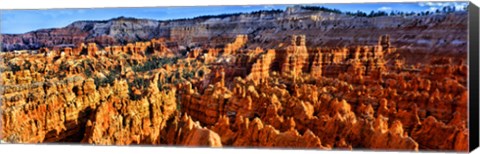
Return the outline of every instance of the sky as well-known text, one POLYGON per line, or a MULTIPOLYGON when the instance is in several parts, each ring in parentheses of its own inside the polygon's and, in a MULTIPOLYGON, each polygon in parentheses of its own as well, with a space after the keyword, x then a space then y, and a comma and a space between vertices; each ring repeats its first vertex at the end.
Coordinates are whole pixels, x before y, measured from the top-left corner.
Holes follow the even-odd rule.
MULTIPOLYGON (((284 10, 289 6, 294 5, 248 5, 244 6, 206 6, 184 7, 162 7, 150 8, 146 7, 138 8, 102 8, 80 9, 50 9, 28 10, 0 10, 0 34, 19 34, 40 29, 49 28, 60 28, 68 25, 75 21, 82 20, 107 20, 121 16, 148 19, 163 20, 185 18, 190 18, 205 15, 214 15, 228 13, 250 12, 254 11, 263 10, 279 9, 284 10)), ((410 2, 400 3, 359 3, 329 4, 312 4, 307 6, 322 6, 334 9, 338 9, 344 12, 348 11, 352 12, 361 11, 368 13, 372 11, 384 11, 389 12, 393 11, 412 12, 429 11, 440 9, 445 6, 453 6, 458 9, 464 8, 468 2, 422 2, 414 3, 410 2)))

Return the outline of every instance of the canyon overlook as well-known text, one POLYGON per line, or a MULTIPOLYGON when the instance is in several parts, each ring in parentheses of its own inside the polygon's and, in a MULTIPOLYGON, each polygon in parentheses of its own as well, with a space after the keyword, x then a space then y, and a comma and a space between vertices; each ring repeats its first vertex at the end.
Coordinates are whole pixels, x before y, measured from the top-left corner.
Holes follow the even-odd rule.
POLYGON ((467 151, 469 131, 467 118, 468 92, 466 87, 468 70, 466 44, 466 15, 461 12, 418 17, 354 17, 319 11, 309 11, 294 7, 280 12, 268 12, 236 15, 220 18, 162 21, 121 18, 104 21, 78 21, 64 28, 42 30, 21 34, 2 35, 2 49, 15 52, 1 52, 0 71, 1 115, 0 140, 11 143, 78 143, 104 145, 152 145, 175 146, 282 148, 302 148, 328 150, 345 149, 349 150, 358 149, 422 151, 432 150, 467 151), (464 34, 452 37, 453 33, 464 34))
POLYGON ((416 52, 456 53, 465 51, 459 49, 466 48, 467 43, 467 12, 440 13, 423 16, 393 16, 361 17, 335 13, 336 12, 318 11, 305 9, 300 6, 295 6, 282 10, 263 11, 216 16, 199 17, 190 19, 162 20, 139 19, 126 17, 121 17, 100 21, 78 21, 61 28, 42 29, 21 34, 2 34, 2 42, 1 47, 2 51, 25 50, 36 50, 42 47, 60 49, 64 47, 70 47, 77 46, 81 43, 95 43, 102 47, 117 45, 125 45, 129 43, 159 38, 166 38, 184 47, 201 46, 215 47, 225 45, 229 39, 235 38, 236 35, 243 34, 249 37, 249 44, 246 48, 254 49, 259 46, 263 48, 274 48, 277 44, 285 42, 285 38, 280 36, 287 36, 291 34, 302 34, 309 38, 307 44, 314 46, 337 46, 375 44, 377 40, 377 36, 387 34, 391 36, 391 42, 395 44, 398 49, 416 52))

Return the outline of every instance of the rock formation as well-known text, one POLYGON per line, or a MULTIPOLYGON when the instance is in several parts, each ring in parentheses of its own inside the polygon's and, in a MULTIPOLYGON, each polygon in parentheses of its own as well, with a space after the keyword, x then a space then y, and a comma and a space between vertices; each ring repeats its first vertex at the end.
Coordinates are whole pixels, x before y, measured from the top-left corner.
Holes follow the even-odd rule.
MULTIPOLYGON (((451 13, 440 13, 418 16, 398 16, 361 17, 320 10, 313 10, 305 9, 300 6, 288 7, 285 11, 280 10, 262 11, 256 12, 214 16, 206 16, 189 19, 167 20, 162 21, 121 17, 100 21, 78 21, 62 28, 37 30, 23 34, 2 34, 2 51, 24 50, 37 50, 42 47, 54 48, 73 47, 80 43, 89 43, 96 42, 100 46, 126 45, 128 43, 146 41, 156 38, 166 38, 170 41, 177 42, 181 47, 207 45, 211 47, 222 45, 227 47, 227 53, 238 48, 247 37, 237 37, 237 35, 248 34, 252 44, 246 47, 253 49, 258 46, 272 48, 280 43, 286 43, 283 37, 293 34, 304 34, 312 40, 306 43, 313 46, 337 46, 371 44, 377 43, 377 35, 389 33, 391 38, 384 37, 383 41, 390 41, 402 50, 412 50, 416 52, 424 52, 449 53, 461 51, 456 49, 467 47, 467 11, 462 11, 451 13), (462 37, 452 37, 452 34, 457 34, 462 37), (229 40, 237 38, 233 43, 229 40)), ((429 58, 422 58, 423 61, 429 58)), ((384 47, 389 47, 386 43, 384 47)))
MULTIPOLYGON (((398 31, 383 35, 375 35, 392 26, 390 22, 382 28, 361 41, 344 44, 354 34, 363 39, 366 35, 362 28, 353 32, 343 24, 363 20, 367 23, 383 22, 389 18, 374 17, 379 20, 357 18, 346 21, 343 15, 312 14, 310 10, 303 13, 312 15, 305 18, 300 7, 277 13, 254 13, 242 16, 229 16, 225 20, 241 21, 236 28, 228 29, 236 34, 220 35, 218 31, 210 29, 229 28, 230 23, 197 24, 207 22, 200 18, 192 20, 165 22, 120 18, 102 23, 92 22, 77 22, 64 29, 34 32, 21 35, 7 35, 3 41, 7 49, 47 46, 38 50, 30 51, 2 52, 0 90, 1 112, 0 140, 13 143, 27 143, 62 142, 107 145, 130 145, 134 144, 221 147, 261 147, 329 149, 363 149, 419 151, 433 150, 467 151, 469 130, 467 118, 468 92, 466 87, 468 70, 464 48, 460 45, 454 48, 462 51, 454 53, 436 53, 414 44, 411 51, 405 51, 404 43, 418 38, 403 39, 413 33, 422 36, 429 32, 418 32, 420 26, 405 30, 405 37, 399 37, 398 31), (112 36, 106 35, 95 41, 86 41, 90 33, 78 28, 99 24, 110 24, 112 36), (257 26, 271 25, 273 30, 280 28, 287 29, 274 34, 269 30, 248 33, 244 25, 252 27, 253 20, 267 20, 257 26), (335 21, 339 23, 338 27, 315 33, 315 29, 335 21), (138 22, 150 28, 138 29, 120 24, 138 22), (430 60, 426 61, 411 55, 417 49, 430 60), (119 32, 123 29, 133 30, 123 39, 117 39, 119 32), (60 42, 55 38, 62 34, 67 38, 60 42), (49 47, 67 43, 76 44, 71 46, 49 47), (327 35, 334 29, 338 36, 327 35), (331 41, 340 37, 342 41, 331 41)), ((414 19, 403 18, 394 22, 409 23, 414 19)), ((462 27, 464 23, 459 21, 452 24, 462 27)), ((450 45, 433 46, 451 49, 450 45)), ((434 23, 453 22, 445 19, 434 23)), ((463 16, 459 13, 445 16, 463 16)), ((414 17, 422 21, 427 17, 414 17)))

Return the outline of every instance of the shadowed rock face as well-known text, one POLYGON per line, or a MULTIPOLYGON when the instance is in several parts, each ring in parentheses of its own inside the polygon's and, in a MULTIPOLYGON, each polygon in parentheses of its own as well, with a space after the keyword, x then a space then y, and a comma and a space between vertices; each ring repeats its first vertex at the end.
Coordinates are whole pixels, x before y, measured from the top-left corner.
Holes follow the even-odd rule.
MULTIPOLYGON (((352 43, 348 46, 320 42, 317 37, 312 37, 300 30, 272 43, 258 42, 258 38, 269 37, 260 32, 238 35, 218 41, 211 40, 219 45, 202 44, 185 48, 182 44, 187 41, 195 42, 195 37, 185 40, 181 37, 152 39, 122 44, 107 45, 100 43, 82 42, 70 47, 54 48, 42 48, 38 50, 1 53, 0 67, 1 71, 1 140, 14 143, 31 143, 60 142, 111 145, 160 145, 226 147, 260 147, 330 149, 348 149, 407 150, 411 151, 434 150, 464 151, 468 150, 467 92, 466 47, 454 47, 461 52, 442 53, 425 50, 415 45, 425 60, 412 56, 412 51, 403 50, 398 38, 391 35, 380 35, 370 34, 373 43, 352 43)), ((283 24, 295 23, 311 12, 292 9, 282 13, 272 13, 267 16, 248 15, 228 18, 260 18, 277 22, 291 18, 283 24)), ((198 20, 170 21, 176 33, 199 32, 194 26, 181 30, 181 24, 210 21, 215 24, 214 19, 198 20)), ((159 22, 120 18, 114 22, 130 22, 148 26, 159 22)), ((331 20, 358 20, 332 14, 332 19, 318 16, 309 20, 322 20, 327 23, 331 20)), ((107 24, 114 21, 97 22, 77 22, 68 27, 84 27, 90 24, 107 24)), ((124 35, 134 35, 136 28, 131 32, 125 33, 113 31, 109 34, 124 35)), ((448 18, 440 22, 457 23, 448 18)), ((410 30, 414 31, 420 26, 411 26, 410 30)), ((445 17, 458 16, 462 14, 449 14, 445 17)), ((445 31, 445 36, 454 34, 445 31)), ((377 26, 386 28, 387 24, 377 26)), ((398 20, 414 20, 403 18, 398 20)))

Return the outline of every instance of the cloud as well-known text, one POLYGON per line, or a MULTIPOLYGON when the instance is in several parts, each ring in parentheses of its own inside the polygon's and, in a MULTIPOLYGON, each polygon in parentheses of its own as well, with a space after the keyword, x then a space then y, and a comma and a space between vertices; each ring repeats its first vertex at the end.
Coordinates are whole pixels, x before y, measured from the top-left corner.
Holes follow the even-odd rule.
POLYGON ((424 10, 427 11, 435 11, 439 8, 435 7, 429 7, 431 8, 424 10))
POLYGON ((383 11, 388 11, 393 9, 391 7, 387 7, 386 6, 378 8, 378 10, 383 11))
POLYGON ((35 10, 36 12, 44 17, 50 17, 52 19, 60 18, 61 17, 78 16, 80 14, 86 13, 87 12, 83 9, 65 9, 55 10, 51 9, 53 10, 35 10))
POLYGON ((274 9, 274 6, 272 5, 266 5, 265 4, 264 9, 274 9))
POLYGON ((430 7, 434 6, 438 6, 442 7, 451 5, 450 3, 452 2, 420 2, 419 5, 423 7, 424 6, 430 7))
POLYGON ((454 5, 457 10, 462 9, 468 6, 468 3, 455 3, 454 5))
POLYGON ((450 6, 455 7, 456 10, 463 10, 468 4, 468 2, 421 2, 420 1, 419 6, 423 7, 427 7, 429 8, 425 10, 430 10, 431 12, 433 7, 435 9, 433 10, 444 8, 442 7, 450 6))

